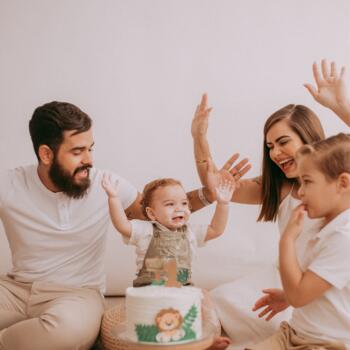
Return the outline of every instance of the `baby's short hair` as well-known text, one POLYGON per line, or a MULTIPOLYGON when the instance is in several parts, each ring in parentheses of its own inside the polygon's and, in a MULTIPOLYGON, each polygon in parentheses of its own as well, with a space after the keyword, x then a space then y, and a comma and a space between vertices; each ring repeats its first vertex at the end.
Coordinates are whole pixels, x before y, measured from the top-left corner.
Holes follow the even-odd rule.
POLYGON ((141 200, 142 211, 146 218, 148 218, 146 210, 147 207, 149 207, 153 198, 153 195, 156 190, 157 189, 161 187, 171 186, 178 185, 182 187, 183 187, 180 181, 177 180, 172 178, 161 178, 152 181, 145 185, 145 186, 143 190, 142 202, 141 200))
POLYGON ((309 156, 320 171, 330 180, 336 180, 341 173, 350 173, 350 134, 340 133, 336 135, 314 143, 302 146, 297 153, 297 158, 303 156, 309 156))

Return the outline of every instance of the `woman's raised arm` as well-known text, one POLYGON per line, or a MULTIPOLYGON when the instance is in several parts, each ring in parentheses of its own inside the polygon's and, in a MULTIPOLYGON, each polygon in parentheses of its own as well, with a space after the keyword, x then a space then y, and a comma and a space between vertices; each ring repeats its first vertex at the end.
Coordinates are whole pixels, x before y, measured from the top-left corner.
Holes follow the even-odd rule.
MULTIPOLYGON (((203 94, 200 104, 197 107, 192 122, 191 131, 194 144, 194 153, 197 171, 202 184, 206 189, 211 188, 225 179, 233 180, 236 184, 236 190, 232 197, 232 201, 249 204, 261 204, 261 184, 259 178, 242 180, 241 178, 250 170, 251 166, 248 162, 248 159, 244 159, 235 164, 239 157, 239 154, 235 153, 224 165, 220 170, 216 167, 211 155, 209 144, 207 139, 208 121, 212 108, 208 106, 208 99, 207 94, 203 94)), ((210 201, 215 201, 215 194, 211 191, 207 190, 206 195, 210 201)))
POLYGON ((329 65, 324 58, 321 62, 321 73, 319 70, 317 63, 313 63, 313 74, 316 85, 316 87, 308 83, 304 85, 316 101, 327 108, 331 109, 336 114, 350 127, 350 99, 347 91, 345 79, 346 71, 344 65, 338 74, 335 61, 329 65))

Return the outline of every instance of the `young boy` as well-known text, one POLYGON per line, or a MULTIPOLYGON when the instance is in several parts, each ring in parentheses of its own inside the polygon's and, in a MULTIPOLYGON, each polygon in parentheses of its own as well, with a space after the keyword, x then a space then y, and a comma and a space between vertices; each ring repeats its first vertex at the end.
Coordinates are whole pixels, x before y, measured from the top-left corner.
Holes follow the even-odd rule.
POLYGON ((350 135, 340 134, 310 145, 303 146, 298 152, 297 160, 301 185, 298 194, 302 202, 294 211, 290 220, 280 240, 279 249, 280 273, 286 301, 295 308, 290 323, 284 322, 280 325, 280 330, 271 337, 251 348, 255 350, 269 350, 296 349, 309 350, 324 349, 331 350, 350 349, 350 135), (306 243, 305 252, 299 261, 296 256, 295 241, 302 230, 305 211, 310 218, 322 218, 323 220, 319 231, 306 243))

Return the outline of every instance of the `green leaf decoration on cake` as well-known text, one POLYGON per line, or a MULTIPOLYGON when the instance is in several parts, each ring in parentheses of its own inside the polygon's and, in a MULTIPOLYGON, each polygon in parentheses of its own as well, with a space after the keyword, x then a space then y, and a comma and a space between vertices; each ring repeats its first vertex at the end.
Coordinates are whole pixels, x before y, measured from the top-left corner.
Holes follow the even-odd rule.
POLYGON ((188 328, 184 329, 185 333, 184 337, 180 340, 183 341, 196 339, 196 333, 191 329, 186 329, 188 328))
POLYGON ((192 304, 192 306, 183 319, 182 328, 185 332, 185 334, 181 341, 192 340, 197 338, 195 333, 192 328, 192 326, 196 319, 198 315, 198 311, 196 306, 192 304))
POLYGON ((198 313, 198 311, 196 305, 192 305, 190 309, 185 316, 183 322, 182 328, 185 330, 187 329, 191 329, 192 324, 193 324, 197 317, 198 313))
POLYGON ((189 278, 189 270, 187 269, 179 269, 177 272, 177 281, 183 284, 187 283, 189 278))
POLYGON ((158 332, 158 327, 155 325, 146 325, 138 324, 136 325, 135 326, 135 330, 137 335, 138 341, 147 342, 157 342, 156 337, 156 336, 158 332))
POLYGON ((165 285, 165 280, 163 279, 159 280, 152 280, 151 285, 153 285, 160 286, 165 285))

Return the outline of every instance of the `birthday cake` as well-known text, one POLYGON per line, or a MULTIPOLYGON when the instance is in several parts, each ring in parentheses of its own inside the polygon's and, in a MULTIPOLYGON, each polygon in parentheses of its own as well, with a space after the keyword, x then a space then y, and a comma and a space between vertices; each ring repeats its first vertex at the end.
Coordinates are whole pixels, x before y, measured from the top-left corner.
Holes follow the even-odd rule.
POLYGON ((126 289, 126 328, 125 337, 134 342, 147 343, 167 344, 172 343, 183 343, 200 339, 202 335, 202 326, 201 305, 202 293, 200 289, 188 286, 179 288, 175 287, 157 286, 148 286, 136 288, 131 287, 126 289))

